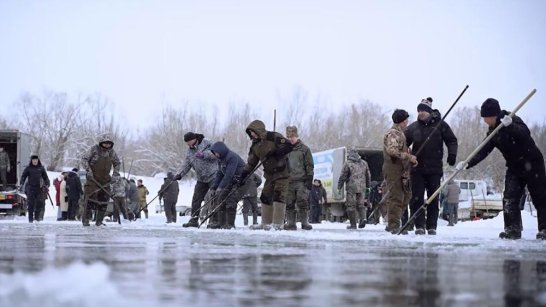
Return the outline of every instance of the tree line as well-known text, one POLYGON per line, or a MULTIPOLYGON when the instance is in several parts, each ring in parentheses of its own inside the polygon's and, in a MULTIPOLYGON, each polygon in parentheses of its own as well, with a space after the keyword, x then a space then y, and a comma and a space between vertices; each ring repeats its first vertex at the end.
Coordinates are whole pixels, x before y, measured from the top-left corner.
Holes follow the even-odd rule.
MULTIPOLYGON (((111 133, 115 141, 115 148, 124 163, 125 172, 131 170, 131 174, 152 176, 159 172, 176 171, 182 164, 187 148, 182 136, 189 131, 201 133, 213 141, 222 140, 231 148, 245 159, 251 142, 244 130, 252 120, 262 119, 269 130, 273 130, 273 117, 272 110, 265 114, 256 106, 246 101, 234 101, 229 104, 228 114, 219 119, 218 112, 194 111, 190 102, 167 104, 161 108, 159 118, 155 118, 151 127, 133 134, 122 122, 126 119, 115 112, 115 103, 101 94, 92 94, 71 96, 65 93, 48 91, 41 94, 22 93, 14 105, 16 117, 0 118, 0 128, 17 129, 32 135, 32 151, 39 155, 49 171, 58 171, 64 168, 78 167, 82 154, 91 146, 95 144, 98 136, 105 132, 111 133)), ((293 125, 298 127, 300 137, 314 152, 344 146, 382 148, 383 135, 392 124, 390 116, 393 110, 384 108, 380 104, 363 99, 337 111, 328 108, 328 103, 319 97, 312 97, 302 87, 295 87, 289 95, 279 98, 279 112, 276 119, 276 131, 283 133, 286 126, 293 125)), ((456 108, 445 121, 450 124, 459 142, 458 160, 465 159, 483 140, 487 129, 480 116, 479 106, 456 108)), ((487 161, 461 174, 460 178, 473 179, 487 179, 499 190, 503 185, 505 169, 504 160, 498 151, 494 151, 487 161)), ((530 130, 539 148, 544 152, 546 148, 546 123, 529 125, 530 130)), ((411 119, 416 120, 416 104, 411 106, 399 106, 411 112, 411 119)), ((451 169, 446 166, 446 173, 451 169)))

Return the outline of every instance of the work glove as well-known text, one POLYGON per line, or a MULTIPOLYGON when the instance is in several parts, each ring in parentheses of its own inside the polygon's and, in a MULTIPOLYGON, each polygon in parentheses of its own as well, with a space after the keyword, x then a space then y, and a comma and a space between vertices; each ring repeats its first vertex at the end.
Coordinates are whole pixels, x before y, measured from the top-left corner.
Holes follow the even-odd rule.
POLYGON ((468 165, 465 161, 460 161, 462 162, 459 162, 455 168, 458 172, 459 171, 466 169, 468 165))
POLYGON ((447 158, 447 161, 448 165, 453 166, 455 165, 456 161, 456 155, 454 154, 449 154, 447 158))
POLYGON ((506 115, 500 120, 503 126, 506 127, 512 124, 512 117, 511 117, 507 115, 506 115))
POLYGON ((179 180, 183 179, 182 178, 181 174, 176 174, 178 175, 175 175, 173 179, 178 181, 179 180))
POLYGON ((203 159, 204 157, 204 153, 201 151, 199 151, 195 154, 195 158, 199 159, 203 159))

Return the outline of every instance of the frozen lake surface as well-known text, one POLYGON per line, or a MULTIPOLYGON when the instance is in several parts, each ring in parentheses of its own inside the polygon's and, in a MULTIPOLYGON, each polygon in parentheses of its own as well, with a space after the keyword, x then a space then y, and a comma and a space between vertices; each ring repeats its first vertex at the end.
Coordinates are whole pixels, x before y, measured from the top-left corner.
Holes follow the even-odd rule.
MULTIPOLYGON (((83 228, 79 222, 55 222, 53 216, 38 224, 28 224, 24 218, 0 220, 0 306, 346 306, 546 306, 546 242, 535 240, 536 219, 525 212, 523 240, 505 241, 496 238, 502 227, 502 216, 486 221, 460 223, 448 228, 441 220, 437 236, 395 236, 385 232, 383 225, 368 225, 364 230, 345 231, 346 224, 323 223, 311 231, 253 231, 243 227, 233 230, 184 229, 180 224, 188 219, 183 217, 176 225, 165 225, 162 215, 151 215, 150 219, 122 225, 111 223, 106 227, 98 228, 94 226, 83 228)), ((242 225, 242 217, 238 215, 237 225, 242 225)))

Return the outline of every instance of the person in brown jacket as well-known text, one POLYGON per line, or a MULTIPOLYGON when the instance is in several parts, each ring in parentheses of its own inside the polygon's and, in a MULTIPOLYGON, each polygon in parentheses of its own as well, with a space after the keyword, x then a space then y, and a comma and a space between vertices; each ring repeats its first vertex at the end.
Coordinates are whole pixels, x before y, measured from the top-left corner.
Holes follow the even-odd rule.
POLYGON ((146 197, 149 193, 148 189, 143 184, 143 183, 142 179, 138 179, 137 182, 137 190, 138 196, 139 206, 140 211, 139 211, 138 218, 140 218, 140 212, 142 210, 145 214, 145 218, 148 219, 148 211, 146 197))

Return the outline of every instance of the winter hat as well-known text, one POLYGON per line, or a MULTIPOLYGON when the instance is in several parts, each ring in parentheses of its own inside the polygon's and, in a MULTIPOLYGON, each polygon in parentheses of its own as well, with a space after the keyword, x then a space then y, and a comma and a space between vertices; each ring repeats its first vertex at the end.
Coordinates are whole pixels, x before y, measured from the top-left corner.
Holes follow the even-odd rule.
POLYGON ((32 160, 35 159, 39 159, 39 156, 37 155, 31 155, 30 159, 32 160))
POLYGON ((409 116, 408 112, 402 109, 397 109, 393 112, 392 117, 393 123, 398 124, 409 118, 409 116))
POLYGON ((76 172, 77 173, 79 171, 78 168, 74 168, 73 167, 72 172, 76 172))
POLYGON ((289 126, 287 127, 286 128, 286 135, 288 138, 291 137, 298 137, 298 133, 297 128, 296 126, 289 126))
POLYGON ((184 136, 184 141, 187 142, 193 140, 197 138, 197 135, 195 133, 191 132, 187 132, 184 136))
POLYGON ((487 117, 498 116, 501 111, 499 104, 499 103, 496 99, 492 98, 487 98, 483 103, 481 107, 481 117, 487 117))
POLYGON ((430 97, 427 98, 422 100, 419 104, 417 108, 417 111, 424 111, 430 113, 434 112, 433 111, 432 106, 433 99, 430 97))

